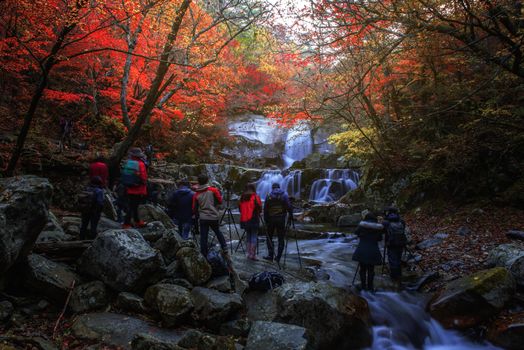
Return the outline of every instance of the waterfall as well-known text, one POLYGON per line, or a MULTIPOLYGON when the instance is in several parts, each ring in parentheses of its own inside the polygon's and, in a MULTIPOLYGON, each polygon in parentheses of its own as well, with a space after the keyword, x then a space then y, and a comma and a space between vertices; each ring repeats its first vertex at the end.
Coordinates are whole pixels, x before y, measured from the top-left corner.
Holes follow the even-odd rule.
POLYGON ((263 173, 262 177, 257 181, 257 192, 260 197, 264 200, 271 191, 272 183, 278 183, 283 191, 288 192, 289 196, 296 198, 300 198, 301 186, 301 179, 302 171, 298 170, 290 171, 285 177, 280 170, 271 170, 263 173))
POLYGON ((289 168, 295 161, 299 161, 305 158, 312 153, 313 149, 313 142, 310 129, 306 123, 297 123, 294 127, 289 130, 286 137, 284 154, 283 156, 285 168, 289 168))
POLYGON ((331 202, 337 200, 350 191, 356 189, 359 179, 359 174, 351 169, 327 169, 326 171, 325 178, 317 180, 312 184, 309 200, 317 202, 331 202))
POLYGON ((400 350, 413 350, 417 349, 430 350, 493 350, 498 348, 488 343, 473 343, 457 332, 445 329, 436 321, 429 316, 425 310, 425 300, 412 294, 383 292, 374 294, 366 293, 362 294, 367 300, 370 308, 372 319, 377 326, 373 327, 373 343, 370 350, 381 350, 385 349, 400 350))

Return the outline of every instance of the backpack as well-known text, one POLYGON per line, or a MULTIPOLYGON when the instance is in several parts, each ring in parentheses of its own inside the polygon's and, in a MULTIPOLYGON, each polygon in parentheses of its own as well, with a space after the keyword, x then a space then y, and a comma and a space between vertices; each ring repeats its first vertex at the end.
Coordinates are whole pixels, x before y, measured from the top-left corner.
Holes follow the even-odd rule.
POLYGON ((286 211, 284 204, 284 202, 281 196, 275 197, 270 196, 272 195, 268 195, 268 196, 265 203, 269 216, 280 216, 285 215, 286 211))
POLYGON ((217 277, 224 276, 229 274, 227 263, 221 254, 215 250, 211 250, 208 252, 207 259, 208 263, 211 265, 212 271, 212 277, 217 277))
POLYGON ((399 247, 403 247, 407 245, 407 237, 405 233, 405 225, 401 222, 390 222, 390 223, 387 230, 388 236, 388 245, 390 246, 399 247))
POLYGON ((89 189, 85 189, 78 194, 77 198, 78 208, 80 212, 90 211, 94 206, 96 202, 96 194, 94 190, 89 189))
POLYGON ((278 272, 274 272, 264 271, 265 272, 256 273, 252 275, 249 281, 249 287, 251 290, 266 291, 276 288, 282 285, 285 281, 284 277, 278 272))
POLYGON ((121 181, 120 183, 127 187, 133 187, 138 186, 142 184, 142 180, 139 175, 140 169, 139 161, 128 159, 125 163, 121 171, 121 181))

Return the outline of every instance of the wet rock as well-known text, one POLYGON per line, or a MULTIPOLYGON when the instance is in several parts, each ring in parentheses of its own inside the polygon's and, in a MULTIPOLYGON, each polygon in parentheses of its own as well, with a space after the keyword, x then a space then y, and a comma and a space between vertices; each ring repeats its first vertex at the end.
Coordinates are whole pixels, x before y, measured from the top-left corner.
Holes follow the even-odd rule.
POLYGON ((224 293, 228 293, 232 291, 231 284, 229 277, 230 276, 222 276, 213 279, 206 284, 206 288, 217 290, 224 293))
POLYGON ((206 333, 201 332, 197 330, 189 330, 182 338, 178 343, 179 347, 186 349, 209 350, 235 350, 235 343, 233 339, 226 337, 222 337, 213 335, 206 333))
POLYGON ((521 313, 507 315, 503 317, 499 317, 496 321, 492 323, 488 333, 488 339, 494 344, 509 350, 521 350, 524 343, 524 312, 519 312, 521 313))
POLYGON ((344 215, 340 216, 337 222, 337 226, 340 227, 357 227, 360 222, 362 218, 360 214, 354 214, 350 215, 344 215))
POLYGON ((150 334, 142 334, 142 333, 135 336, 132 341, 131 346, 132 350, 179 350, 183 349, 171 340, 160 337, 150 334))
POLYGON ((24 305, 20 310, 22 313, 28 316, 33 316, 42 313, 42 311, 46 310, 51 304, 46 300, 42 299, 36 303, 32 303, 27 305, 24 305))
POLYGON ((240 320, 235 320, 225 323, 221 325, 219 333, 222 335, 228 335, 236 337, 247 337, 251 328, 251 322, 247 319, 238 319, 240 320))
POLYGON ((251 320, 272 321, 276 319, 278 311, 277 308, 277 296, 273 293, 269 293, 257 291, 251 291, 248 293, 244 294, 244 300, 246 305, 248 318, 251 320))
POLYGON ((446 285, 444 289, 437 293, 430 303, 429 308, 431 315, 446 327, 450 328, 465 329, 474 326, 498 313, 512 297, 516 288, 515 281, 509 271, 502 267, 498 267, 487 270, 483 270, 468 276, 453 281, 446 285))
POLYGON ((514 230, 509 230, 506 234, 507 237, 512 239, 523 240, 524 240, 524 231, 514 230))
POLYGON ((139 214, 141 219, 146 222, 150 222, 159 221, 163 224, 166 229, 172 229, 176 227, 170 217, 159 207, 154 205, 148 204, 139 206, 139 214))
POLYGON ((105 307, 109 302, 109 298, 108 293, 106 287, 102 282, 98 281, 94 281, 79 286, 74 289, 71 295, 70 303, 69 305, 72 310, 77 313, 80 313, 105 307))
POLYGON ((48 221, 43 230, 38 237, 37 241, 38 243, 42 242, 65 241, 74 239, 71 235, 66 234, 55 215, 51 212, 49 212, 48 217, 48 221))
POLYGON ((47 179, 31 176, 12 177, 0 180, 0 275, 3 275, 14 263, 27 256, 38 236, 45 226, 48 220, 48 212, 47 208, 53 191, 51 185, 47 179))
POLYGON ((51 300, 59 303, 63 303, 69 293, 73 280, 77 284, 81 283, 81 278, 67 265, 51 261, 40 255, 32 254, 27 257, 27 265, 24 277, 24 284, 26 288, 45 296, 51 300))
POLYGON ((237 294, 230 294, 222 293, 218 291, 200 287, 196 287, 191 291, 191 296, 193 301, 194 309, 192 313, 192 317, 194 321, 209 328, 218 330, 221 324, 232 319, 243 307, 242 298, 237 294))
POLYGON ((120 292, 117 297, 115 306, 119 309, 125 311, 137 313, 147 313, 151 310, 146 305, 144 299, 139 296, 132 293, 124 292, 120 292))
MULTIPOLYGON (((246 345, 245 350, 265 350, 269 349, 276 350, 304 350, 309 348, 309 344, 305 328, 299 326, 274 322, 256 321, 251 328, 246 345)), ((333 347, 337 349, 342 347, 333 347)))
POLYGON ((487 266, 492 267, 498 266, 507 268, 511 272, 519 286, 524 286, 524 246, 513 243, 511 244, 502 244, 493 249, 489 254, 486 262, 487 266))
POLYGON ((0 322, 4 322, 8 320, 10 318, 14 311, 14 307, 12 303, 8 301, 1 301, 0 304, 0 322))
MULTIPOLYGON (((166 278, 180 278, 182 271, 181 267, 180 262, 175 260, 176 261, 171 262, 166 268, 165 275, 166 278)), ((173 283, 176 284, 178 283, 173 283)))
POLYGON ((188 317, 187 317, 193 308, 193 303, 190 291, 183 287, 175 285, 165 284, 158 284, 148 288, 145 294, 145 298, 146 303, 159 313, 163 321, 163 324, 168 327, 174 327, 182 324, 188 317))
POLYGON ((165 282, 168 284, 172 284, 180 286, 185 288, 191 290, 193 289, 193 285, 188 281, 186 279, 180 278, 169 278, 165 280, 170 282, 165 282))
MULTIPOLYGON (((66 216, 61 219, 63 230, 68 234, 74 236, 78 236, 80 231, 81 222, 81 218, 78 216, 66 216)), ((99 222, 97 229, 98 233, 103 232, 110 230, 120 229, 122 225, 119 223, 108 218, 102 216, 99 222)))
POLYGON ((93 277, 101 280, 109 286, 118 291, 139 292, 143 291, 147 286, 159 280, 164 267, 162 259, 159 253, 150 246, 136 230, 114 230, 101 233, 93 242, 91 246, 84 252, 79 261, 79 268, 85 273, 93 277))
POLYGON ((427 249, 434 246, 440 245, 443 241, 443 239, 439 238, 434 238, 430 239, 427 239, 421 242, 416 245, 416 249, 423 250, 427 249))
POLYGON ((210 265, 207 261, 202 255, 199 251, 193 248, 186 247, 179 249, 176 255, 176 258, 180 263, 181 268, 184 274, 190 282, 194 285, 202 285, 206 283, 210 278, 212 273, 212 269, 210 265))
POLYGON ((459 228, 456 233, 461 236, 467 236, 471 234, 472 232, 470 228, 465 226, 463 226, 459 228))
POLYGON ((156 242, 166 234, 166 229, 162 222, 158 221, 154 221, 152 222, 148 222, 146 226, 146 227, 139 229, 139 231, 145 239, 149 242, 156 242))
POLYGON ((372 336, 370 329, 371 323, 369 309, 367 303, 363 298, 328 284, 311 282, 307 283, 302 282, 293 284, 285 284, 274 291, 277 297, 277 313, 276 321, 297 325, 307 329, 308 336, 314 348, 323 349, 333 348, 350 349, 371 346, 372 336))
POLYGON ((91 313, 82 315, 76 318, 71 328, 74 335, 78 338, 92 341, 101 342, 120 347, 124 349, 131 349, 131 344, 134 338, 138 335, 151 335, 157 338, 161 338, 164 342, 177 343, 182 335, 181 331, 169 330, 158 328, 147 322, 130 316, 112 313, 91 313))
POLYGON ((457 260, 453 260, 440 265, 440 268, 446 272, 448 272, 455 268, 458 268, 464 265, 463 262, 457 260))
POLYGON ((159 240, 154 243, 153 247, 161 252, 164 259, 167 265, 171 264, 175 260, 178 250, 185 247, 191 248, 195 248, 195 243, 191 240, 183 240, 175 230, 168 230, 159 240))

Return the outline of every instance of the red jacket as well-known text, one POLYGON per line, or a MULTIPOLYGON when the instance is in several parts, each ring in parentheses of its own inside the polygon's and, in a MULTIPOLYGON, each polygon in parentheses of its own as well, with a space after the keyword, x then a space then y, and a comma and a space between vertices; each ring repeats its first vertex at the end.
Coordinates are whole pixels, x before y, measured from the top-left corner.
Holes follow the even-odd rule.
POLYGON ((107 187, 107 182, 109 174, 107 165, 105 163, 101 162, 95 162, 90 164, 89 169, 89 178, 91 179, 95 177, 95 176, 99 176, 102 180, 102 183, 103 187, 107 187))
POLYGON ((134 160, 138 161, 139 165, 139 174, 138 174, 142 181, 142 184, 138 185, 139 186, 128 187, 127 190, 127 194, 136 195, 141 195, 146 196, 147 194, 147 171, 144 161, 139 158, 135 157, 131 157, 132 160, 134 160))
POLYGON ((257 194, 253 193, 250 198, 246 201, 239 201, 240 218, 240 222, 247 222, 251 220, 256 216, 258 219, 262 206, 261 199, 257 194))

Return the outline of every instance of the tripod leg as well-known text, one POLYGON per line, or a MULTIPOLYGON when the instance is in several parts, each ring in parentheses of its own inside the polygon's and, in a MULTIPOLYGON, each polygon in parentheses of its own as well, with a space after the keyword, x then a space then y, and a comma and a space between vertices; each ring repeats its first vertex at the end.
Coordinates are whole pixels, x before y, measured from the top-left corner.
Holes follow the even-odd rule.
POLYGON ((356 268, 355 272, 352 282, 352 286, 354 286, 355 280, 360 268, 360 262, 357 266, 357 270, 356 268))
MULTIPOLYGON (((242 249, 242 251, 245 255, 246 253, 246 252, 242 243, 242 239, 239 233, 235 222, 234 217, 230 208, 228 208, 229 227, 230 233, 231 247, 232 248, 232 238, 231 223, 232 223, 238 239, 239 239, 239 244, 242 249)), ((232 251, 233 254, 233 250, 231 249, 232 251)))

